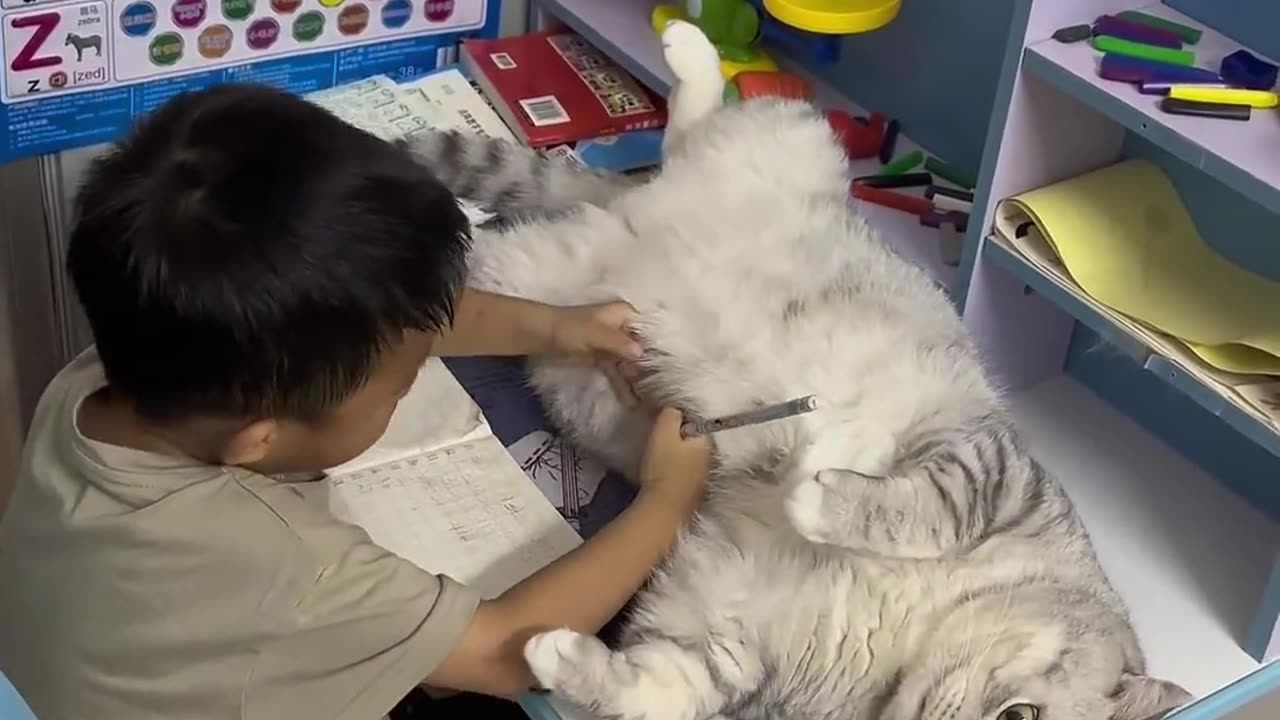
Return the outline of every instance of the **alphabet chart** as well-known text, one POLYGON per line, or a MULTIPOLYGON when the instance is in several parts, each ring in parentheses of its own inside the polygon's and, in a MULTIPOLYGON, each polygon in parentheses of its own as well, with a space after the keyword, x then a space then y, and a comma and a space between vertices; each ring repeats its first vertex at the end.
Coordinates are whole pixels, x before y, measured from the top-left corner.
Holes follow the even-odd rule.
POLYGON ((180 93, 227 81, 262 82, 303 94, 380 73, 402 81, 453 61, 460 38, 496 35, 500 0, 0 0, 0 46, 6 67, 0 77, 0 125, 6 132, 0 163, 25 156, 111 140, 135 118, 180 93))

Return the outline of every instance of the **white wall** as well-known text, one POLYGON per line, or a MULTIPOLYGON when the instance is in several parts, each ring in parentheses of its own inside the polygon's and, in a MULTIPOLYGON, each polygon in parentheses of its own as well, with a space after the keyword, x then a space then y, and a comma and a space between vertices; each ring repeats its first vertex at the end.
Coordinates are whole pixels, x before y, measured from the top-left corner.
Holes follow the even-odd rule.
POLYGON ((53 164, 31 159, 0 166, 0 508, 4 505, 16 466, 23 434, 43 387, 63 363, 63 344, 58 304, 55 300, 54 285, 62 280, 60 262, 53 259, 48 236, 42 187, 49 186, 42 179, 53 164))

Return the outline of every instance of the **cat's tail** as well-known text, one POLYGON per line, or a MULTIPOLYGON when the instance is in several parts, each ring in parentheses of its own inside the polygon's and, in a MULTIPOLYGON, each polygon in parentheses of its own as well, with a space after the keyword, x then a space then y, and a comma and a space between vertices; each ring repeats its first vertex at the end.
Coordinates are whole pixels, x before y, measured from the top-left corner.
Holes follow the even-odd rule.
POLYGON ((457 131, 429 131, 413 135, 404 145, 416 160, 424 165, 457 196, 477 203, 502 217, 516 217, 558 212, 585 203, 604 205, 620 192, 639 183, 635 178, 590 170, 565 159, 544 157, 533 150, 510 142, 457 131))

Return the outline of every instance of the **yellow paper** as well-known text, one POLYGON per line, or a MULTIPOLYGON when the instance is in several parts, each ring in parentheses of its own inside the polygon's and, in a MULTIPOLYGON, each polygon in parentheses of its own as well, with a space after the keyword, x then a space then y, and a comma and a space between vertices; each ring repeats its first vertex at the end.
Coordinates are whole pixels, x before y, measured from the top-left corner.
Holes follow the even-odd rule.
POLYGON ((1130 160, 1012 198, 1037 224, 1075 280, 1089 295, 1111 308, 1183 340, 1206 362, 1227 371, 1280 375, 1280 284, 1231 264, 1205 244, 1167 177, 1155 166, 1143 160, 1130 160))

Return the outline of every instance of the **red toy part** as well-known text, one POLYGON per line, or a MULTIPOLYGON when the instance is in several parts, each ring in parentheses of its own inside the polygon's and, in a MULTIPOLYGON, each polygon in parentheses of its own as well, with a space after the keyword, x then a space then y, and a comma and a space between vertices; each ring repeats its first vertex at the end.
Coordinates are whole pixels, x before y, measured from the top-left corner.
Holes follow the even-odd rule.
POLYGON ((792 74, 774 71, 743 71, 734 75, 732 81, 738 89, 740 98, 744 101, 754 98, 770 96, 802 100, 810 100, 813 93, 808 82, 803 78, 792 74))
POLYGON ((873 157, 878 157, 887 124, 886 118, 879 113, 873 113, 865 123, 855 118, 848 113, 840 110, 827 110, 826 115, 829 124, 840 138, 848 156, 853 159, 863 159, 873 157))

